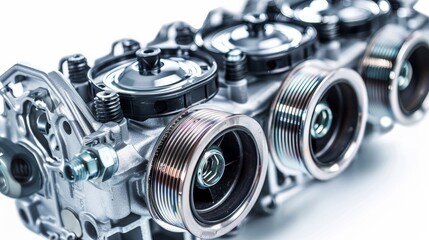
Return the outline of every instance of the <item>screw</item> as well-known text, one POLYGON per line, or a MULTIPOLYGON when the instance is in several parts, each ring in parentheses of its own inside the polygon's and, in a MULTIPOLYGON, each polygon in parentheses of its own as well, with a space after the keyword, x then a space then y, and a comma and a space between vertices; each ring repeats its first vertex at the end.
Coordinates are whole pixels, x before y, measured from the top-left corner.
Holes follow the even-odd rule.
POLYGON ((248 72, 247 59, 246 55, 240 50, 238 49, 233 49, 226 54, 224 58, 225 70, 225 80, 230 81, 237 81, 241 80, 245 78, 248 72))
POLYGON ((67 180, 72 183, 85 180, 93 179, 97 177, 99 173, 98 159, 95 153, 88 150, 84 150, 73 158, 70 162, 66 163, 64 167, 64 174, 67 180))
POLYGON ((124 117, 122 109, 120 103, 120 97, 117 93, 109 91, 102 91, 98 93, 94 99, 97 122, 105 123, 113 121, 118 123, 122 121, 124 117))
POLYGON ((62 70, 62 66, 65 61, 67 61, 68 70, 69 78, 72 83, 81 83, 87 81, 87 74, 90 68, 88 65, 87 60, 82 54, 76 54, 71 56, 63 58, 60 62, 60 72, 64 72, 62 70))
POLYGON ((111 146, 106 144, 101 143, 90 147, 84 147, 79 154, 76 155, 72 160, 65 164, 64 169, 64 175, 67 180, 72 183, 80 181, 88 180, 96 178, 103 182, 113 177, 119 167, 119 160, 116 152, 111 146))
POLYGON ((325 136, 329 131, 332 125, 333 117, 332 111, 331 110, 327 103, 322 102, 322 103, 317 104, 313 117, 311 124, 311 136, 316 139, 319 139, 325 136))
POLYGON ((197 186, 203 189, 211 187, 218 183, 222 177, 225 169, 225 160, 222 153, 220 149, 214 148, 210 148, 212 149, 207 150, 202 157, 199 162, 197 172, 197 186))

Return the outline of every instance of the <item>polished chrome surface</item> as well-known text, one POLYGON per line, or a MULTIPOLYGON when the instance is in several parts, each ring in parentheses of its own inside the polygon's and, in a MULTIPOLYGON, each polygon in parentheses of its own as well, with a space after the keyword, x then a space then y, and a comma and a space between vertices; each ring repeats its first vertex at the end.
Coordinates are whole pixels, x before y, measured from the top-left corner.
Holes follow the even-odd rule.
POLYGON ((286 174, 292 169, 298 170, 309 173, 313 177, 320 180, 327 180, 336 176, 346 169, 356 155, 362 140, 366 125, 368 103, 365 86, 360 76, 354 71, 347 69, 331 69, 320 62, 314 62, 308 61, 295 68, 286 78, 271 106, 271 113, 269 118, 267 135, 272 156, 278 168, 286 174))
POLYGON ((267 166, 267 148, 262 129, 257 122, 250 118, 242 115, 235 115, 215 110, 206 109, 201 108, 187 110, 174 119, 159 139, 149 163, 146 183, 148 207, 156 222, 170 231, 178 231, 185 228, 194 235, 205 239, 218 237, 237 227, 251 209, 257 199, 265 178, 267 166), (218 162, 225 162, 223 173, 217 183, 204 184, 203 188, 198 183, 200 178, 201 164, 205 165, 210 157, 216 157, 218 162))

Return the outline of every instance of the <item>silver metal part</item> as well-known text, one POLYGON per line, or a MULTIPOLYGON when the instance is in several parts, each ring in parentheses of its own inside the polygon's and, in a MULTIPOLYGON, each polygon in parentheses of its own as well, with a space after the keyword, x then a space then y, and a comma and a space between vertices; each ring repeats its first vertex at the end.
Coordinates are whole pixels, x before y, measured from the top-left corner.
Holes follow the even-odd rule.
MULTIPOLYGON (((268 153, 263 131, 257 122, 251 118, 243 115, 235 115, 215 110, 200 108, 188 110, 177 116, 167 128, 158 142, 153 153, 152 159, 149 163, 146 184, 146 196, 149 209, 156 222, 167 230, 178 231, 185 228, 194 235, 203 239, 214 238, 221 236, 238 226, 250 210, 256 201, 265 179, 268 153), (198 184, 200 176, 201 168, 212 157, 217 158, 216 172, 223 167, 221 162, 225 162, 225 168, 221 177, 216 183, 204 184, 204 189, 198 184)), ((220 177, 217 173, 213 176, 220 177)))
POLYGON ((88 180, 98 178, 103 182, 111 178, 118 169, 119 164, 117 155, 116 151, 109 146, 105 144, 98 144, 91 147, 86 147, 69 162, 65 164, 64 171, 64 175, 67 180, 73 183, 80 181, 88 180))
POLYGON ((283 173, 288 174, 293 169, 309 173, 313 177, 320 180, 327 180, 336 176, 346 169, 356 154, 364 135, 365 126, 367 119, 368 102, 364 83, 360 76, 352 70, 346 69, 331 69, 321 62, 307 61, 294 69, 287 77, 273 103, 268 124, 268 138, 271 154, 277 166, 283 173))
POLYGON ((367 85, 370 102, 370 113, 378 119, 385 117, 389 117, 402 124, 409 125, 414 123, 422 118, 429 107, 428 93, 429 91, 429 72, 424 63, 429 61, 429 39, 427 31, 416 31, 411 33, 401 26, 395 25, 389 25, 378 32, 369 45, 360 66, 360 71, 367 85))
MULTIPOLYGON (((0 193, 17 199, 16 206, 25 226, 49 239, 68 240, 110 240, 209 239, 236 234, 252 209, 267 214, 273 213, 280 204, 301 191, 314 180, 329 180, 339 175, 351 164, 363 139, 365 128, 384 132, 391 129, 395 123, 411 124, 420 119, 428 109, 429 71, 423 64, 429 62, 429 40, 425 18, 405 6, 388 18, 390 8, 385 0, 376 2, 354 1, 354 5, 365 2, 363 14, 339 13, 343 20, 371 15, 383 16, 393 25, 351 38, 337 32, 338 13, 320 20, 334 28, 336 36, 329 41, 317 44, 316 28, 290 21, 278 12, 261 13, 268 6, 252 0, 260 11, 251 10, 242 16, 233 16, 220 11, 209 16, 204 27, 199 32, 183 22, 173 23, 163 28, 157 38, 147 47, 139 49, 139 43, 129 39, 114 43, 112 53, 98 60, 90 71, 83 55, 72 55, 69 80, 57 72, 46 73, 21 65, 14 66, 0 77, 0 193), (115 54, 118 43, 122 43, 123 54, 115 54), (369 33, 377 30, 372 40, 369 33)), ((318 0, 317 3, 335 2, 318 0)))
POLYGON ((221 179, 225 170, 225 160, 223 154, 221 150, 215 147, 207 150, 203 155, 199 161, 198 165, 197 174, 197 184, 199 188, 205 189, 209 188, 217 184, 221 179))

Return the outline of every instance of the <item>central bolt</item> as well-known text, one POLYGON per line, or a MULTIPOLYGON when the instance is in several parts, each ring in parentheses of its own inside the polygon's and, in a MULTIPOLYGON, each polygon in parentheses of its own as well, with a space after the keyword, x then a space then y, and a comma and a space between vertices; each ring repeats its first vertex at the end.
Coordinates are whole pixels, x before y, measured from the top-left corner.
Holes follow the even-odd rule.
POLYGON ((401 69, 400 74, 398 78, 398 85, 400 91, 404 90, 410 85, 413 75, 413 69, 411 63, 408 61, 406 61, 403 65, 401 69))
POLYGON ((158 48, 145 48, 138 50, 136 53, 138 63, 139 71, 140 73, 144 75, 148 75, 152 73, 159 73, 161 66, 162 68, 161 57, 161 50, 158 48))
POLYGON ((225 168, 225 160, 223 154, 220 150, 221 149, 213 148, 206 151, 200 160, 198 165, 197 174, 197 186, 200 188, 205 189, 213 186, 219 182, 223 175, 225 168))
POLYGON ((322 103, 317 104, 312 120, 311 125, 311 136, 316 139, 318 139, 324 137, 329 131, 332 125, 333 117, 332 111, 331 110, 327 103, 322 102, 322 103))

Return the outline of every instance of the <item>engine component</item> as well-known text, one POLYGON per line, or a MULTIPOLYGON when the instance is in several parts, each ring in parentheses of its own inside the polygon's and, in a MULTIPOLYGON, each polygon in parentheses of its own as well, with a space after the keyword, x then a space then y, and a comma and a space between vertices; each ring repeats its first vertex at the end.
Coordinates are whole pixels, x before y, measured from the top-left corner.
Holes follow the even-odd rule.
POLYGON ((89 65, 85 56, 76 53, 60 60, 59 72, 46 73, 21 65, 14 66, 0 77, 0 193, 17 199, 18 212, 28 228, 50 239, 84 240, 147 239, 211 239, 235 233, 254 206, 265 213, 272 213, 277 206, 302 189, 313 180, 329 180, 341 174, 352 162, 361 144, 365 129, 378 124, 386 117, 403 124, 412 124, 423 116, 428 106, 429 74, 422 64, 429 59, 429 39, 426 32, 427 20, 404 3, 392 13, 387 0, 330 1, 326 0, 298 1, 291 3, 258 1, 256 5, 266 12, 256 11, 248 3, 245 14, 236 16, 220 9, 210 12, 201 30, 182 21, 164 25, 154 40, 144 47, 130 38, 114 42, 110 53, 89 65), (385 22, 392 25, 380 29, 385 22))
POLYGON ((94 93, 105 90, 109 90, 118 93, 121 99, 121 105, 125 116, 132 119, 139 120, 144 120, 148 118, 164 116, 173 114, 198 103, 205 102, 211 98, 216 94, 218 89, 217 82, 217 65, 211 57, 203 53, 191 50, 184 50, 180 48, 172 49, 144 48, 134 53, 132 52, 97 61, 98 63, 89 72, 90 80, 94 93))
POLYGON ((362 60, 360 71, 366 83, 370 100, 370 113, 379 119, 386 116, 391 118, 398 122, 408 125, 414 123, 423 117, 429 106, 428 100, 429 84, 429 71, 425 66, 425 62, 429 61, 429 38, 427 33, 417 31, 410 34, 407 30, 400 26, 394 25, 390 25, 379 31, 370 44, 362 60))
POLYGON ((156 145, 152 160, 149 164, 146 186, 149 209, 157 222, 162 226, 172 231, 176 228, 185 228, 195 235, 204 238, 213 238, 229 232, 241 222, 256 201, 264 179, 267 166, 267 162, 262 160, 267 158, 267 149, 262 129, 257 122, 250 118, 212 110, 200 109, 191 109, 182 113, 168 126, 156 145), (186 159, 186 161, 176 161, 180 159, 186 159), (245 176, 255 176, 250 178, 245 176))
POLYGON ((31 152, 24 147, 13 143, 6 139, 0 138, 0 192, 7 196, 14 198, 20 198, 27 197, 39 191, 42 186, 41 182, 42 182, 41 174, 36 160, 31 152))
POLYGON ((255 75, 261 75, 281 73, 285 72, 298 63, 308 58, 316 52, 317 34, 314 28, 308 26, 271 20, 264 14, 248 14, 240 19, 231 19, 227 14, 216 11, 212 11, 206 19, 204 26, 196 36, 196 42, 198 46, 212 53, 220 66, 223 61, 223 56, 232 50, 239 49, 247 55, 249 72, 255 75), (223 15, 223 21, 218 23, 219 15, 223 15))
POLYGON ((369 0, 350 1, 346 0, 331 1, 327 0, 316 0, 312 1, 305 1, 294 4, 290 6, 293 9, 289 9, 289 5, 287 2, 282 8, 284 14, 289 17, 301 22, 312 24, 317 28, 321 41, 329 41, 334 39, 341 35, 342 36, 356 37, 361 36, 369 36, 371 32, 379 28, 383 25, 386 16, 390 11, 390 6, 386 0, 375 1, 369 0))
POLYGON ((334 70, 325 66, 320 62, 309 61, 297 66, 287 77, 273 103, 271 110, 268 128, 268 138, 272 156, 278 168, 287 174, 292 169, 303 171, 320 180, 325 180, 333 178, 346 169, 353 159, 359 147, 363 137, 367 117, 368 103, 365 86, 359 74, 349 69, 342 69, 334 70))

